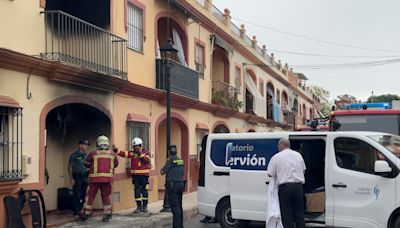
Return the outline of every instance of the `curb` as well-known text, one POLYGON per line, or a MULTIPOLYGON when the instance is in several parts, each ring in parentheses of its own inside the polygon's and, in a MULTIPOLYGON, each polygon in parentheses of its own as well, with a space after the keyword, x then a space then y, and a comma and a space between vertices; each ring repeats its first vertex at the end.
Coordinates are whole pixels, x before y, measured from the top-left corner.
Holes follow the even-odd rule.
MULTIPOLYGON (((158 218, 152 219, 150 221, 142 223, 143 224, 139 226, 135 226, 135 227, 139 228, 146 228, 163 227, 167 225, 171 225, 173 216, 172 213, 162 213, 165 214, 166 215, 158 218)), ((198 214, 198 210, 197 207, 195 207, 188 209, 184 210, 183 214, 184 220, 187 220, 194 216, 198 214)), ((159 214, 154 214, 158 217, 161 213, 157 213, 159 214)))

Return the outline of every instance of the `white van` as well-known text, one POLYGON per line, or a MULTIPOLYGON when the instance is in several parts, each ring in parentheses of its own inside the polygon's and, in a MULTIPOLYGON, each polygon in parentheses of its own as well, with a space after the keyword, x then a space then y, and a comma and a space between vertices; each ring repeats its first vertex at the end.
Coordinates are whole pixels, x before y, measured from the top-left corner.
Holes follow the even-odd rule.
MULTIPOLYGON (((322 210, 314 213, 306 212, 306 222, 323 227, 327 226, 364 228, 381 227, 400 228, 400 161, 398 157, 400 150, 400 137, 384 133, 370 132, 282 132, 275 133, 210 134, 204 142, 203 149, 200 155, 200 169, 198 193, 198 208, 200 214, 218 218, 221 227, 226 228, 241 226, 247 221, 266 221, 267 193, 269 178, 266 171, 269 160, 278 151, 277 146, 279 139, 285 137, 290 139, 292 149, 301 153, 305 161, 307 168, 304 189, 305 194, 309 196, 317 192, 323 192, 324 197, 315 203, 322 204, 322 210)), ((309 197, 305 207, 307 211, 310 204, 314 204, 309 197)))

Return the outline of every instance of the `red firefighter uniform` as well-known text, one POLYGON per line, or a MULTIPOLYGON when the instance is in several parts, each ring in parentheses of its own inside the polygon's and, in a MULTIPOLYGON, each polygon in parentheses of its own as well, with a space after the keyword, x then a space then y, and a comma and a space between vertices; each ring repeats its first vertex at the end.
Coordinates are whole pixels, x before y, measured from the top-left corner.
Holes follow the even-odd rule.
POLYGON ((86 165, 89 169, 89 182, 84 210, 85 210, 84 214, 88 217, 91 213, 93 202, 99 189, 101 192, 101 196, 104 209, 104 215, 111 217, 112 210, 111 200, 112 186, 111 184, 113 180, 114 170, 118 165, 118 161, 115 153, 107 149, 98 149, 89 154, 86 160, 86 165))
POLYGON ((139 212, 143 212, 147 213, 148 195, 149 182, 148 181, 150 175, 151 165, 151 159, 149 153, 144 149, 140 147, 139 149, 134 149, 130 151, 124 152, 126 151, 118 151, 118 155, 126 158, 130 158, 131 163, 131 167, 130 171, 132 178, 132 183, 134 188, 135 196, 135 200, 138 207, 135 211, 135 213, 139 212))

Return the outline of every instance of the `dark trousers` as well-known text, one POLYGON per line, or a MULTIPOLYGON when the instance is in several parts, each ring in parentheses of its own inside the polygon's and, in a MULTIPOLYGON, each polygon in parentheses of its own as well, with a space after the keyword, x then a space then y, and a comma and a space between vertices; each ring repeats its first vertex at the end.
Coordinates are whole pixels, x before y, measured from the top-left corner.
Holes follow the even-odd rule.
POLYGON ((132 177, 132 182, 134 186, 134 188, 135 200, 137 204, 142 204, 142 201, 146 207, 148 200, 149 177, 144 175, 135 175, 133 176, 132 177))
POLYGON ((88 178, 87 174, 78 174, 74 173, 73 176, 75 183, 73 187, 73 210, 75 215, 78 215, 80 212, 83 206, 85 199, 87 189, 88 185, 88 178))
POLYGON ((170 182, 168 183, 167 184, 167 191, 169 203, 173 214, 173 228, 183 228, 183 216, 182 199, 182 195, 184 191, 184 183, 182 182, 170 182))
POLYGON ((290 183, 284 184, 279 186, 279 199, 281 215, 283 226, 285 228, 293 228, 295 223, 297 228, 305 228, 304 215, 304 206, 303 185, 300 183, 290 183))

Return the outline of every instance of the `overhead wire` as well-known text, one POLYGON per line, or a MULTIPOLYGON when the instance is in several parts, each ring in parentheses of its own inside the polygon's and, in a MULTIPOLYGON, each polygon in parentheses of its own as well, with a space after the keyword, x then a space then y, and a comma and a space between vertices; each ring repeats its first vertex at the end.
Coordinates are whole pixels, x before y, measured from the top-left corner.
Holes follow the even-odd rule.
POLYGON ((266 29, 271 31, 296 37, 304 39, 322 43, 338 46, 349 48, 366 50, 371 51, 375 51, 392 53, 396 53, 400 54, 400 51, 395 50, 391 50, 375 48, 371 48, 341 43, 330 41, 315 38, 290 32, 285 31, 267 26, 266 25, 262 25, 246 20, 235 17, 231 17, 234 19, 238 21, 250 24, 254 26, 266 29))

